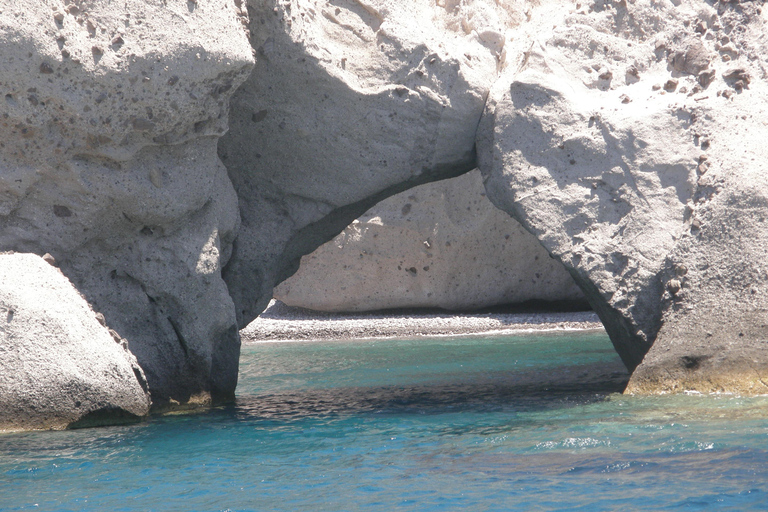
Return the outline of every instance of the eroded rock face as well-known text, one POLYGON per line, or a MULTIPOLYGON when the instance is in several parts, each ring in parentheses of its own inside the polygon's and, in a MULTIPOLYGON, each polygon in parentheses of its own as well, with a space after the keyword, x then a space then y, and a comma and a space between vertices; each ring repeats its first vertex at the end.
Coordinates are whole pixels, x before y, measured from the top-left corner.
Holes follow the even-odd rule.
POLYGON ((763 340, 768 339, 766 272, 761 256, 765 252, 766 182, 764 145, 765 73, 761 60, 766 51, 765 24, 757 4, 711 4, 699 2, 638 2, 620 4, 597 2, 575 10, 545 4, 535 12, 527 29, 533 35, 527 47, 521 46, 491 94, 478 135, 478 158, 491 199, 535 234, 549 250, 569 268, 601 318, 626 366, 635 370, 629 392, 659 392, 684 389, 765 392, 762 373, 768 359, 763 340))
POLYGON ((138 420, 149 413, 150 399, 144 374, 124 341, 97 320, 97 315, 62 273, 35 254, 0 254, 0 387, 0 430, 50 429, 138 420))
POLYGON ((220 0, 202 2, 170 1, 15 2, 7 0, 0 3, 0 42, 4 62, 0 79, 0 249, 54 255, 64 273, 122 337, 126 338, 144 371, 157 404, 210 399, 211 395, 231 396, 235 386, 239 340, 232 303, 219 271, 229 256, 238 225, 237 197, 216 152, 217 140, 227 128, 228 98, 249 73, 253 63, 239 2, 220 0))
POLYGON ((251 0, 248 5, 252 43, 258 54, 254 72, 233 98, 229 133, 220 141, 219 150, 239 197, 242 223, 233 255, 224 274, 237 309, 240 326, 244 326, 268 305, 273 287, 296 270, 300 258, 328 240, 381 199, 421 183, 465 173, 475 166, 474 137, 487 93, 503 57, 505 28, 516 24, 525 15, 512 4, 490 2, 376 1, 343 0, 331 3, 315 0, 251 0))
POLYGON ((507 214, 493 206, 487 199, 479 169, 458 177, 419 186, 382 201, 350 225, 338 236, 301 260, 299 271, 275 289, 275 297, 286 304, 322 311, 363 311, 408 307, 435 307, 453 310, 469 310, 501 304, 518 303, 530 300, 577 300, 584 297, 562 264, 552 259, 536 239, 507 214))
POLYGON ((627 366, 639 367, 629 389, 759 389, 764 360, 766 272, 762 265, 765 212, 764 129, 766 30, 758 4, 648 1, 574 4, 544 2, 532 8, 497 1, 283 0, 252 0, 247 6, 238 0, 20 2, 1 0, 0 5, 0 91, 0 249, 53 255, 64 273, 121 337, 129 340, 158 406, 232 397, 237 379, 238 330, 263 309, 274 286, 296 268, 299 258, 329 239, 379 200, 418 184, 463 173, 474 167, 476 127, 492 82, 505 69, 491 96, 478 137, 479 157, 491 199, 518 219, 568 268, 597 310, 627 366))

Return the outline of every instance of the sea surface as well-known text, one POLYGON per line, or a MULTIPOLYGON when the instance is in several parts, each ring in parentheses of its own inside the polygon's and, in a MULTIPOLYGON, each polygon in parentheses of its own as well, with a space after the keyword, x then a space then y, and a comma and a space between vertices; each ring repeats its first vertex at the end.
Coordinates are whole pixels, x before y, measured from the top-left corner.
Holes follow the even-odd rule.
POLYGON ((136 425, 63 431, 0 435, 0 510, 93 511, 436 511, 441 510, 498 511, 768 510, 768 399, 730 396, 696 396, 632 397, 619 394, 624 377, 616 370, 617 356, 603 334, 563 334, 399 340, 261 343, 243 346, 237 403, 203 412, 161 416, 136 425))

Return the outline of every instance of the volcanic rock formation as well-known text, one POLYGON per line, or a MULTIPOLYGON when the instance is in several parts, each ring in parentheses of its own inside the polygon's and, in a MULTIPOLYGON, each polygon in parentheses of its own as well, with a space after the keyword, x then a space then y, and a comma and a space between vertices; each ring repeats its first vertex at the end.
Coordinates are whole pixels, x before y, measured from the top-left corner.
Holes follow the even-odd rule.
POLYGON ((33 2, 0 0, 0 250, 54 255, 62 271, 119 336, 127 340, 145 374, 156 407, 232 398, 237 381, 239 330, 266 306, 274 286, 297 269, 299 258, 330 239, 379 200, 419 184, 468 172, 479 162, 490 198, 522 223, 568 269, 602 319, 623 361, 636 371, 629 390, 763 391, 768 339, 766 245, 765 103, 767 36, 762 3, 648 0, 526 3, 483 0, 333 0, 191 0, 48 0, 33 2))
POLYGON ((405 7, 398 2, 339 2, 336 7, 313 1, 164 1, 90 2, 50 0, 30 3, 0 1, 0 40, 3 50, 0 156, 0 249, 54 255, 62 271, 119 335, 128 340, 148 380, 155 407, 231 399, 236 385, 239 350, 238 329, 259 313, 272 295, 272 287, 297 267, 299 258, 333 236, 378 200, 415 184, 468 171, 474 166, 474 135, 490 85, 496 75, 503 39, 500 32, 514 16, 484 4, 443 7, 424 0, 405 7), (231 135, 218 146, 229 173, 217 156, 217 140, 230 127, 231 135), (229 122, 229 98, 237 90, 229 122))
POLYGON ((210 395, 232 396, 236 382, 239 341, 234 309, 219 271, 228 258, 238 225, 237 197, 216 152, 217 139, 227 128, 228 98, 248 74, 254 62, 243 24, 245 13, 229 0, 199 2, 147 2, 142 0, 77 2, 18 2, 7 0, 0 3, 0 45, 3 55, 0 112, 0 249, 53 255, 67 277, 120 336, 127 339, 146 375, 156 404, 209 400, 210 395))
POLYGON ((508 69, 492 91, 478 134, 479 160, 491 201, 520 220, 571 272, 600 317, 625 364, 634 371, 629 392, 700 391, 767 392, 764 374, 768 357, 767 270, 765 266, 767 185, 765 132, 766 25, 758 3, 638 2, 598 2, 567 11, 545 4, 535 12, 515 56, 508 44, 508 69))
POLYGON ((297 270, 300 258, 336 235, 352 221, 382 199, 419 184, 464 173, 475 167, 475 131, 489 90, 503 56, 504 30, 522 19, 520 11, 484 1, 437 4, 431 0, 406 2, 345 0, 330 2, 315 0, 270 1, 254 0, 248 3, 251 38, 257 57, 255 70, 231 100, 230 130, 219 143, 219 152, 238 194, 242 222, 231 259, 223 272, 243 327, 268 305, 274 286, 297 270))

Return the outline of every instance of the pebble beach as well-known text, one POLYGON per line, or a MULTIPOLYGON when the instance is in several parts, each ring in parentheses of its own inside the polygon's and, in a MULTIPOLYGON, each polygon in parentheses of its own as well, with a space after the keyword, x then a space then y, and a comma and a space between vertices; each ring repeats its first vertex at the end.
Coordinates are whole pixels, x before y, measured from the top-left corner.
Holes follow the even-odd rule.
POLYGON ((328 313, 287 306, 279 301, 273 300, 265 311, 241 332, 242 342, 286 341, 339 340, 380 338, 454 336, 484 334, 506 334, 532 332, 585 331, 602 332, 603 328, 596 314, 591 311, 576 311, 556 312, 523 310, 464 312, 460 313, 435 310, 407 309, 351 314, 328 313))

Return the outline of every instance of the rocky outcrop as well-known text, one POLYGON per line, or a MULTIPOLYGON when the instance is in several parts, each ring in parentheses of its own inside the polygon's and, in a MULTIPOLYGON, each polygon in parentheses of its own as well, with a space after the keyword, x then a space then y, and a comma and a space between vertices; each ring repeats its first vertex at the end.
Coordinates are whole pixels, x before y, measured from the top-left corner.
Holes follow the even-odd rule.
POLYGON ((334 239, 303 258, 298 272, 275 289, 275 297, 286 304, 321 311, 363 311, 407 307, 434 307, 452 310, 469 310, 501 304, 518 303, 530 300, 579 300, 583 296, 561 264, 550 257, 538 241, 517 222, 488 201, 479 170, 458 177, 419 186, 382 201, 356 220, 334 239))
POLYGON ((766 32, 759 4, 748 2, 638 1, 567 4, 553 0, 531 5, 501 1, 289 0, 127 1, 18 2, 0 1, 0 91, 0 250, 54 255, 63 273, 129 345, 145 373, 156 407, 232 398, 237 380, 238 330, 266 306, 274 286, 297 268, 300 257, 327 241, 380 200, 411 187, 472 170, 478 156, 492 201, 515 217, 569 270, 601 317, 626 365, 637 368, 630 390, 702 389, 762 389, 766 331, 763 215, 766 203, 763 147, 766 32), (484 103, 500 70, 505 74, 484 103), (485 109, 475 151, 476 126, 485 109))
POLYGON ((279 1, 273 0, 147 3, 139 0, 79 2, 48 0, 28 5, 7 1, 0 4, 0 40, 3 50, 0 164, 0 249, 53 255, 66 275, 120 336, 126 338, 145 372, 156 407, 231 399, 236 385, 239 348, 238 322, 243 326, 267 305, 273 286, 297 267, 299 258, 332 237, 378 200, 419 183, 464 172, 474 167, 474 131, 503 50, 503 27, 518 14, 484 2, 444 6, 424 0, 404 6, 399 2, 342 2, 335 6, 309 0, 279 1), (227 170, 217 156, 217 140, 229 127, 231 135, 218 146, 227 170))
POLYGON ((128 339, 150 385, 156 405, 232 396, 235 387, 239 341, 233 305, 219 271, 229 256, 238 225, 237 197, 216 152, 217 139, 227 128, 228 99, 248 74, 254 62, 244 29, 244 5, 228 1, 148 3, 142 0, 75 2, 46 1, 34 2, 0 2, 0 44, 4 62, 0 78, 0 169, 0 249, 53 255, 68 278, 121 337, 128 339))
POLYGON ((0 254, 0 388, 0 431, 57 428, 95 425, 105 422, 135 421, 149 414, 150 399, 144 375, 124 340, 105 326, 103 316, 96 314, 62 273, 35 254, 0 254))
POLYGON ((229 133, 220 141, 219 152, 238 194, 242 222, 232 257, 223 271, 243 327, 268 305, 274 286, 297 270, 300 257, 337 235, 352 221, 382 199, 419 184, 464 173, 475 167, 475 131, 487 94, 503 56, 504 30, 524 16, 512 7, 484 1, 452 2, 415 1, 406 3, 391 0, 326 2, 315 0, 267 1, 249 1, 251 41, 258 57, 253 74, 233 97, 229 133))
POLYGON ((766 246, 766 188, 764 125, 766 72, 761 58, 766 54, 765 25, 757 3, 647 2, 628 3, 597 2, 566 9, 549 3, 536 9, 514 57, 508 44, 509 67, 492 92, 478 134, 479 161, 491 200, 519 220, 570 270, 603 322, 625 364, 634 371, 629 392, 657 392, 686 390, 765 392, 768 333, 766 271, 762 261, 766 246))

